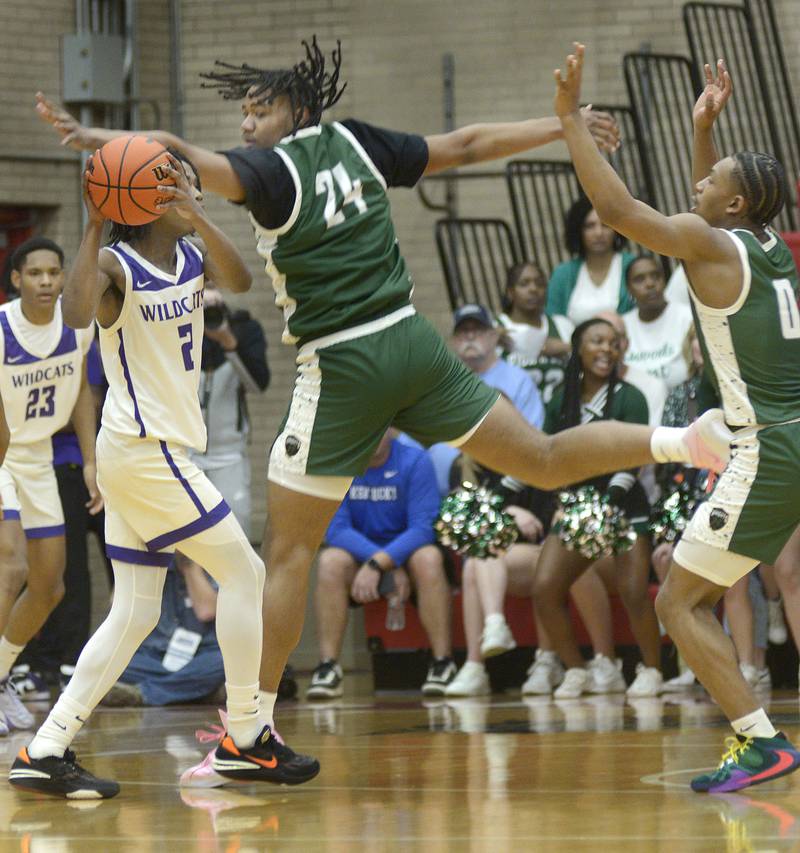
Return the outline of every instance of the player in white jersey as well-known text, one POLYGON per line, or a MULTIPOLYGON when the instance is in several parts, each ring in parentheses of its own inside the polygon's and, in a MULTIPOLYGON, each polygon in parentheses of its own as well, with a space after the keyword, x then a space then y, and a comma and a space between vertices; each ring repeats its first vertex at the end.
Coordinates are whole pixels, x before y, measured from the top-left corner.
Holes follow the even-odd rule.
POLYGON ((108 798, 120 792, 116 782, 98 779, 78 765, 69 745, 98 702, 117 680, 137 648, 158 622, 166 571, 176 548, 206 569, 219 584, 216 630, 223 656, 226 678, 228 731, 215 759, 214 770, 231 778, 286 783, 303 782, 317 774, 320 764, 285 747, 260 719, 258 677, 261 650, 264 567, 219 492, 189 458, 189 449, 202 450, 207 442, 198 396, 203 318, 204 271, 237 292, 249 289, 251 277, 238 251, 204 213, 194 170, 172 158, 168 171, 176 185, 162 187, 161 217, 145 227, 114 226, 109 247, 100 250, 104 219, 83 191, 89 219, 79 253, 65 288, 64 306, 67 319, 80 328, 98 320, 103 363, 109 384, 97 446, 98 484, 106 503, 106 547, 115 571, 115 593, 110 613, 83 650, 69 684, 29 746, 21 750, 8 776, 13 785, 68 798, 108 798), (205 254, 184 238, 193 231, 205 242, 205 254))
POLYGON ((71 421, 85 459, 84 477, 90 497, 89 511, 96 514, 102 506, 95 479, 95 410, 86 376, 85 358, 93 336, 91 330, 75 331, 63 323, 60 296, 63 280, 63 251, 54 241, 37 236, 19 246, 11 257, 11 283, 20 296, 0 307, 0 389, 11 440, 0 471, 0 491, 3 513, 0 528, 0 571, 4 580, 0 588, 0 719, 13 728, 31 728, 35 719, 19 700, 8 680, 10 669, 28 641, 36 634, 63 596, 66 559, 63 512, 52 462, 52 436, 71 421))

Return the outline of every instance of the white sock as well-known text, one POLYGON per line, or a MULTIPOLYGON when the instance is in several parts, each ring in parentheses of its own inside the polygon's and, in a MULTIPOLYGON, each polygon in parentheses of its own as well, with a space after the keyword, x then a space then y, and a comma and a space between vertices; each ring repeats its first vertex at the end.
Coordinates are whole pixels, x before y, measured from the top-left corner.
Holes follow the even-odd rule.
POLYGON ((687 428, 677 427, 666 427, 660 426, 655 428, 651 436, 650 443, 651 452, 656 462, 660 463, 673 462, 690 462, 689 453, 684 441, 687 428))
POLYGON ((462 670, 468 672, 474 669, 483 671, 485 668, 484 663, 468 660, 463 664, 462 670))
POLYGON ((9 673, 16 660, 24 648, 24 646, 19 646, 11 644, 4 635, 0 640, 0 680, 4 679, 9 673))
POLYGON ((494 623, 503 624, 507 623, 504 614, 500 613, 488 613, 485 618, 485 624, 494 623))
POLYGON ((743 717, 731 722, 733 728, 736 733, 749 737, 761 737, 770 738, 776 735, 777 731, 773 726, 763 708, 759 709, 743 717))
POLYGON ((27 748, 28 755, 32 758, 36 759, 48 756, 62 756, 88 718, 91 710, 63 693, 27 748))
POLYGON ((226 683, 227 701, 226 705, 227 715, 227 729, 237 746, 245 748, 253 745, 263 726, 260 717, 260 708, 258 684, 243 686, 236 686, 226 683))
POLYGON ((269 692, 261 690, 260 692, 261 710, 260 714, 262 723, 270 726, 274 731, 274 708, 277 697, 277 692, 269 692))

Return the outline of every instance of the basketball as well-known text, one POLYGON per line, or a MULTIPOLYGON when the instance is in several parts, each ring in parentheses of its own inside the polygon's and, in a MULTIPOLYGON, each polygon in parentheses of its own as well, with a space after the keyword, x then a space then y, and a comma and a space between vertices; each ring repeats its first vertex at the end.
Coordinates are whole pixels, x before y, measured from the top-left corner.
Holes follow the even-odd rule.
POLYGON ((161 199, 158 189, 159 184, 174 184, 173 179, 164 174, 163 169, 169 165, 166 148, 154 140, 141 135, 128 134, 115 139, 105 144, 92 158, 91 171, 88 181, 88 192, 96 207, 109 219, 121 224, 136 226, 151 222, 162 214, 155 206, 161 199))

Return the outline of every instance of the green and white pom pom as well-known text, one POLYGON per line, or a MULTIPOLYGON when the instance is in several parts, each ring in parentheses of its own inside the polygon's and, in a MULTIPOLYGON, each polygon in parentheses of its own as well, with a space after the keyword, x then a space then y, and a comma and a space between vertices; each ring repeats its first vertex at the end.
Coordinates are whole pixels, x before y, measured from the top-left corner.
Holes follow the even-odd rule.
POLYGON ((594 561, 606 555, 621 553, 632 548, 637 536, 622 510, 610 503, 606 497, 600 494, 594 486, 586 486, 573 491, 559 493, 559 499, 562 509, 562 516, 559 522, 559 539, 568 550, 575 551, 588 560, 594 561))
POLYGON ((482 558, 499 555, 505 552, 518 537, 518 529, 512 517, 503 510, 503 497, 489 490, 466 482, 442 500, 439 516, 434 525, 438 541, 443 545, 464 555, 482 558))
POLYGON ((675 490, 658 501, 651 514, 650 525, 654 545, 665 543, 673 544, 682 535, 697 506, 704 498, 704 491, 684 480, 675 490))

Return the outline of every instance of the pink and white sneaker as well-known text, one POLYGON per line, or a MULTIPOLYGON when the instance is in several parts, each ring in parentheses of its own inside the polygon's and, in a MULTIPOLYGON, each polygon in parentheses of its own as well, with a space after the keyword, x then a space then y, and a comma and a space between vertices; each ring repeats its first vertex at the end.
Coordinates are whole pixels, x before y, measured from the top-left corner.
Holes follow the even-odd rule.
MULTIPOLYGON (((217 773, 212 766, 216 746, 226 734, 227 724, 227 714, 223 709, 217 709, 222 725, 212 724, 209 730, 197 729, 194 735, 200 743, 213 743, 211 750, 200 763, 189 768, 181 775, 179 785, 183 787, 200 788, 214 788, 223 786, 233 781, 217 773)), ((273 730, 274 737, 283 745, 283 740, 277 731, 273 730)))

